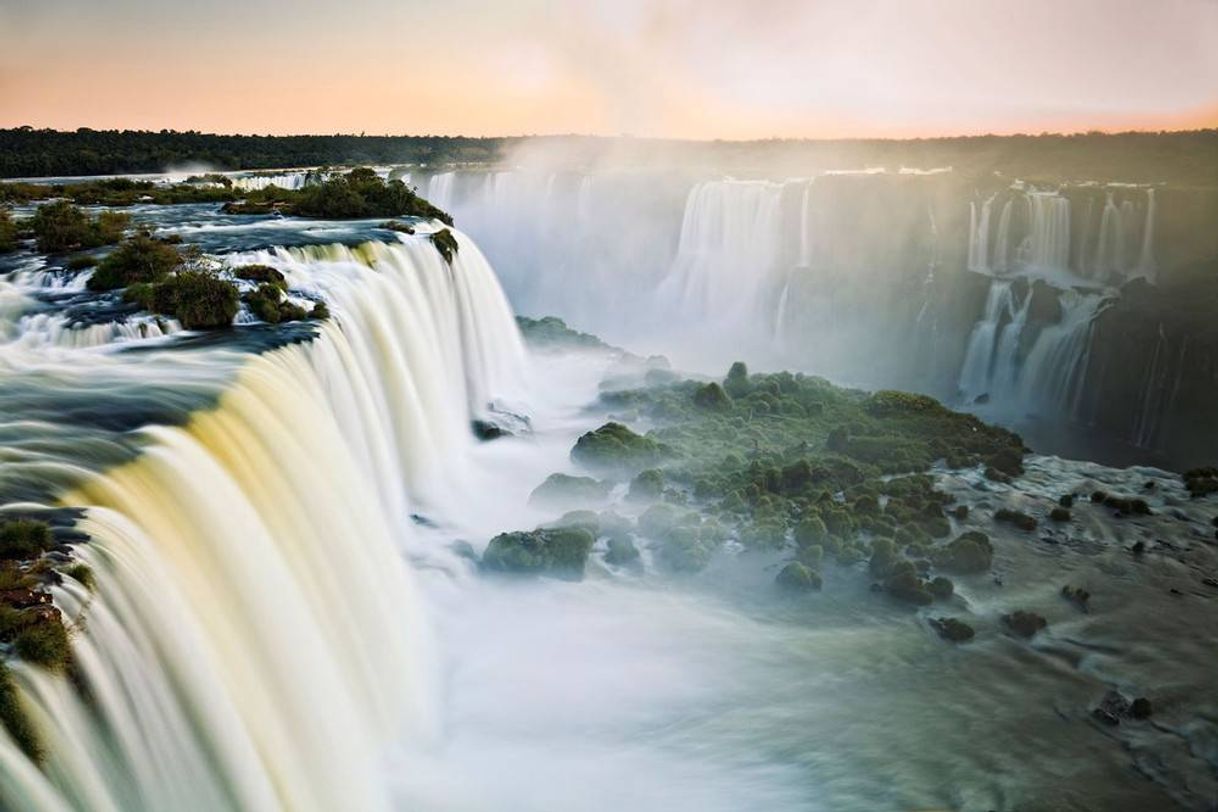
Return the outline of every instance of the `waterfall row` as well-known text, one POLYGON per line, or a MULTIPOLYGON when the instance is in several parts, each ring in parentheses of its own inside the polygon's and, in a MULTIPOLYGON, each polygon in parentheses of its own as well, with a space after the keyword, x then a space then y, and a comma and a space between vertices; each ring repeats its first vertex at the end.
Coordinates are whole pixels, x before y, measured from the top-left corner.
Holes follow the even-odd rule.
POLYGON ((975 272, 1005 274, 1026 272, 1046 276, 1068 277, 1105 284, 1119 283, 1135 276, 1155 277, 1155 236, 1156 202, 1154 189, 1111 188, 1103 190, 1088 188, 1052 191, 1029 189, 1019 186, 970 202, 968 267, 975 272))
MULTIPOLYGON (((390 809, 393 802, 383 764, 394 742, 427 742, 435 729, 427 626, 401 553, 412 544, 410 517, 442 478, 458 473, 470 417, 517 382, 524 356, 506 301, 478 249, 464 236, 451 268, 421 236, 396 245, 277 250, 255 255, 282 268, 293 286, 326 294, 334 314, 314 341, 246 358, 212 410, 196 413, 185 426, 143 428, 144 453, 117 468, 79 475, 60 503, 87 509, 81 526, 92 538, 77 551, 96 573, 95 594, 68 579, 53 595, 72 627, 74 681, 18 664, 13 672, 49 755, 41 772, 0 733, 0 805, 13 810, 277 810, 390 809)), ((131 361, 156 369, 159 355, 183 355, 170 347, 131 361)))
POLYGON ((987 297, 984 313, 971 331, 957 386, 965 403, 989 401, 1000 412, 1017 417, 1032 413, 1044 416, 1076 418, 1091 345, 1093 321, 1103 301, 1102 293, 1073 291, 1057 292, 1047 286, 1032 287, 998 279, 992 281, 987 297), (1031 313, 1039 298, 1053 314, 1050 318, 1031 313))

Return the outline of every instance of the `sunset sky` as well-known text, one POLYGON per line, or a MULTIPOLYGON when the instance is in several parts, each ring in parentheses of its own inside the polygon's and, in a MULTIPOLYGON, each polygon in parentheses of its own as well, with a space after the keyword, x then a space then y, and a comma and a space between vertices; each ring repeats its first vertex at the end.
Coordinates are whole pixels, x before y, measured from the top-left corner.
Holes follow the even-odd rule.
POLYGON ((343 0, 196 0, 0 0, 0 125, 164 129, 267 133, 468 134, 583 133, 702 138, 883 136, 1131 129, 1176 129, 1218 125, 1218 0, 696 0, 343 0))

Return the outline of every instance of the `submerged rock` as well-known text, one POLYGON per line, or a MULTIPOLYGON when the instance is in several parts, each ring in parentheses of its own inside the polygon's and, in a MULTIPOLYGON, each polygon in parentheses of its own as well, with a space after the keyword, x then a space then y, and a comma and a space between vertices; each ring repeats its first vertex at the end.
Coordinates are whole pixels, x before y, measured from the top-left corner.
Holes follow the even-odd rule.
POLYGON ((553 473, 532 492, 529 499, 530 504, 546 507, 562 507, 602 502, 613 488, 611 483, 599 481, 590 477, 575 476, 559 473, 553 473))
POLYGON ((1021 637, 1030 639, 1038 632, 1047 627, 1047 621, 1041 616, 1035 613, 1021 610, 1016 611, 1002 616, 1002 621, 1012 632, 1021 637))
POLYGON ((957 643, 972 640, 976 633, 971 626, 955 618, 941 617, 939 618, 932 618, 928 620, 929 625, 935 630, 942 639, 957 643))

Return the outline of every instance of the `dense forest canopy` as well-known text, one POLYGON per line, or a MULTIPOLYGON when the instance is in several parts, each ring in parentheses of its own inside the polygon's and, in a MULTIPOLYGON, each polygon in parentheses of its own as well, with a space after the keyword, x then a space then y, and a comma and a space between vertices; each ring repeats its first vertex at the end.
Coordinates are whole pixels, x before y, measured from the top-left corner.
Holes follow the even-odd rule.
POLYGON ((176 167, 201 165, 218 170, 261 169, 347 164, 489 164, 561 158, 565 167, 600 164, 711 167, 721 171, 767 175, 836 168, 889 167, 953 167, 956 171, 1001 174, 1019 178, 1171 183, 1206 186, 1218 185, 1218 130, 1150 133, 984 136, 902 140, 792 140, 687 142, 668 140, 574 136, 487 138, 433 136, 298 135, 294 136, 217 135, 194 132, 79 129, 70 132, 22 127, 0 131, 0 178, 154 172, 176 167))

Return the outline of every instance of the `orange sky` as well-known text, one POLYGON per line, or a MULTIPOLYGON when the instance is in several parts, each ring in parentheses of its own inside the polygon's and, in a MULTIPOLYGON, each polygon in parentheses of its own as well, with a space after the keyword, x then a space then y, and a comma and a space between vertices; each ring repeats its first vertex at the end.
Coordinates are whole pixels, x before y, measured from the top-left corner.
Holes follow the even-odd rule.
POLYGON ((418 0, 209 0, 191 4, 144 0, 9 0, 0 9, 0 125, 78 126, 272 133, 314 132, 429 133, 481 135, 567 132, 701 138, 891 136, 1102 129, 1176 129, 1218 125, 1218 3, 1211 0, 1018 0, 803 0, 447 0, 443 4, 418 0))

